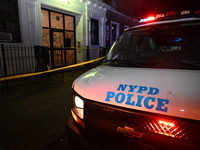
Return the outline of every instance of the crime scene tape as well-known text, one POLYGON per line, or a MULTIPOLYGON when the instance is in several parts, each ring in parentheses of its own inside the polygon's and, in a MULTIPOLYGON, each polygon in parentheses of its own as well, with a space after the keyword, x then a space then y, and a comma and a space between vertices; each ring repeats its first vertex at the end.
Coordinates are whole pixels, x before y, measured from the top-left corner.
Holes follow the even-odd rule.
POLYGON ((91 50, 95 50, 95 49, 99 50, 100 49, 104 49, 102 48, 89 47, 63 47, 66 49, 83 49, 87 50, 87 49, 91 50))
POLYGON ((16 79, 20 78, 33 76, 35 75, 39 75, 44 73, 48 73, 56 71, 65 69, 70 68, 71 68, 83 65, 97 61, 105 58, 105 56, 102 57, 88 61, 86 61, 81 63, 75 64, 68 66, 58 68, 50 70, 39 72, 24 74, 17 75, 5 77, 0 78, 0 81, 3 81, 16 79))

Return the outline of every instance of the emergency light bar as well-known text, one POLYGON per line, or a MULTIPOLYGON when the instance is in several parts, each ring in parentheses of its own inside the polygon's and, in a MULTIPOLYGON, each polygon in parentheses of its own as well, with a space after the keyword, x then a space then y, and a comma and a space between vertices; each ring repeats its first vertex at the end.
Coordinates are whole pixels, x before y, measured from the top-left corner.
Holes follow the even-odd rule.
MULTIPOLYGON (((154 16, 149 16, 151 17, 145 18, 140 20, 140 23, 148 22, 152 21, 156 19, 159 19, 167 17, 172 17, 177 15, 175 11, 168 11, 165 16, 165 14, 156 14, 155 18, 154 16)), ((191 15, 191 14, 190 10, 184 10, 180 12, 180 16, 186 16, 191 15)), ((200 10, 196 10, 194 14, 195 15, 200 15, 200 10)))
POLYGON ((147 17, 149 18, 142 19, 141 18, 140 23, 143 22, 153 21, 155 18, 153 17, 147 17))
POLYGON ((191 14, 190 13, 190 11, 188 10, 183 10, 185 11, 181 11, 181 15, 191 14))
POLYGON ((176 15, 176 12, 174 11, 168 11, 166 14, 166 16, 169 16, 176 15))
POLYGON ((161 18, 165 17, 165 14, 158 14, 157 13, 156 18, 161 18))
POLYGON ((196 14, 200 14, 200 10, 196 10, 195 13, 196 14))

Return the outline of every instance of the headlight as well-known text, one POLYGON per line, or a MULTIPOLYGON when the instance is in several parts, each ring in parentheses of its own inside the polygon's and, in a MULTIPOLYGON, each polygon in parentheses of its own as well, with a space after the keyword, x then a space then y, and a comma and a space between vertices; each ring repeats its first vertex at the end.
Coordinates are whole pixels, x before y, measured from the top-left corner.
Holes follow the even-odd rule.
POLYGON ((74 100, 75 107, 82 108, 83 110, 84 105, 83 101, 80 97, 76 96, 75 95, 74 100))
POLYGON ((75 95, 73 95, 73 107, 71 112, 73 117, 76 122, 84 128, 84 123, 82 119, 84 119, 84 110, 83 112, 84 108, 84 102, 79 96, 75 95))
POLYGON ((83 101, 80 97, 76 96, 74 96, 74 108, 73 109, 74 111, 78 116, 79 117, 82 119, 84 118, 83 110, 84 106, 84 102, 83 101))

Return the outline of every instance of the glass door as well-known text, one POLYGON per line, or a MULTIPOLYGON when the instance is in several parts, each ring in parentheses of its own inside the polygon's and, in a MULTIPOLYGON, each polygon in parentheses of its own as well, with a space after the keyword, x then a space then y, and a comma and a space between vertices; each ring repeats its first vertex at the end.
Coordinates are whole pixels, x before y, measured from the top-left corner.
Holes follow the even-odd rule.
POLYGON ((64 48, 64 35, 62 29, 61 31, 57 30, 54 30, 53 28, 52 33, 52 38, 53 44, 53 48, 64 48))
POLYGON ((49 49, 50 62, 50 66, 51 68, 64 66, 74 64, 76 59, 75 42, 75 18, 76 17, 65 14, 60 13, 45 9, 41 10, 42 17, 42 21, 43 41, 43 46, 48 47, 49 49))

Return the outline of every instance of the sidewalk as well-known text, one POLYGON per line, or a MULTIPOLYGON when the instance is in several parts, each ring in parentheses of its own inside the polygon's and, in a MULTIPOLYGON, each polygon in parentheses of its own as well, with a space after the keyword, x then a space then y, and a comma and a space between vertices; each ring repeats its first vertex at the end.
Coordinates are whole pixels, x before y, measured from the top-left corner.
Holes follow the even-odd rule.
POLYGON ((50 149, 51 145, 57 141, 64 139, 65 131, 65 123, 67 119, 70 115, 71 101, 71 87, 72 83, 80 74, 84 73, 88 69, 80 69, 78 70, 73 70, 69 71, 64 74, 64 82, 48 85, 50 86, 45 86, 19 93, 0 98, 0 150, 1 150, 1 146, 5 150, 35 150, 50 149))

